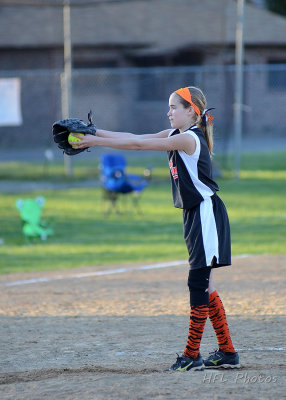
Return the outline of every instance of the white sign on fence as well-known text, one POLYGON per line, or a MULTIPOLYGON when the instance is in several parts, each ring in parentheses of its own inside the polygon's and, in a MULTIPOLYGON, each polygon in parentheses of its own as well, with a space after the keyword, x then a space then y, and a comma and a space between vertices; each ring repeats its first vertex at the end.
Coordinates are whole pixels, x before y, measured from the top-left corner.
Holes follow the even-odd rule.
POLYGON ((18 78, 1 78, 0 81, 0 126, 18 126, 22 124, 21 103, 21 80, 18 78))

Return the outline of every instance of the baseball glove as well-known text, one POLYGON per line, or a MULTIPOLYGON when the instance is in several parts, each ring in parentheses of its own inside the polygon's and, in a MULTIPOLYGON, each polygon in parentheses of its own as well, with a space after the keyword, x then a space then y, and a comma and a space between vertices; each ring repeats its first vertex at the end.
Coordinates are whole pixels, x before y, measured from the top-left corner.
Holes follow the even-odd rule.
POLYGON ((58 121, 54 123, 52 127, 53 137, 54 141, 60 149, 62 149, 64 153, 70 156, 78 154, 88 149, 89 148, 81 149, 73 148, 68 141, 68 137, 71 132, 76 133, 88 134, 95 135, 96 131, 96 127, 92 121, 92 113, 91 110, 88 114, 89 125, 85 123, 81 120, 76 118, 72 118, 58 121))

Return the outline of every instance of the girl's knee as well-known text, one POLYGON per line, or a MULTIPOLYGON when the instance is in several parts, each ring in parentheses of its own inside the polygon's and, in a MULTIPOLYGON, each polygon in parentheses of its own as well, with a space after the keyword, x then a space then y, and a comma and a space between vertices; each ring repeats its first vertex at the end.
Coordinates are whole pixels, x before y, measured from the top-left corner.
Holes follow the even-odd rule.
POLYGON ((214 285, 213 270, 212 268, 210 275, 209 282, 208 290, 209 294, 213 293, 216 290, 214 285))
POLYGON ((189 270, 188 285, 190 292, 190 302, 191 306, 194 305, 203 305, 209 303, 209 285, 210 269, 207 267, 197 269, 193 270, 189 270))

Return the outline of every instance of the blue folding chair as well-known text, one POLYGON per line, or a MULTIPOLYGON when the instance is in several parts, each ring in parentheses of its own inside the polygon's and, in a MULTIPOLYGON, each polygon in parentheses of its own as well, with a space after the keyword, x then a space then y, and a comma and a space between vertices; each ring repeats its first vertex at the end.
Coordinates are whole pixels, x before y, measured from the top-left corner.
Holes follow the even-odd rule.
POLYGON ((104 194, 104 198, 110 202, 110 207, 107 212, 114 210, 119 213, 118 206, 118 200, 119 196, 128 194, 132 195, 133 205, 138 211, 138 202, 139 196, 146 186, 147 186, 151 176, 151 169, 145 169, 143 176, 126 173, 127 162, 124 156, 120 154, 105 154, 101 156, 100 171, 100 179, 104 194))

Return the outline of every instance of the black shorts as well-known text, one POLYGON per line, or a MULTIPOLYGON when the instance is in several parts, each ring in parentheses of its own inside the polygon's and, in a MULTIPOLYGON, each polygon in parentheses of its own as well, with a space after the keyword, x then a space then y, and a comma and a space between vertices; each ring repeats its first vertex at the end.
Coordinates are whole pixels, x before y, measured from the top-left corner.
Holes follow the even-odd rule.
POLYGON ((224 203, 215 193, 213 196, 204 200, 197 206, 188 210, 183 210, 184 236, 189 255, 189 262, 191 270, 209 266, 216 267, 226 266, 231 264, 231 248, 230 229, 228 215, 224 203))

